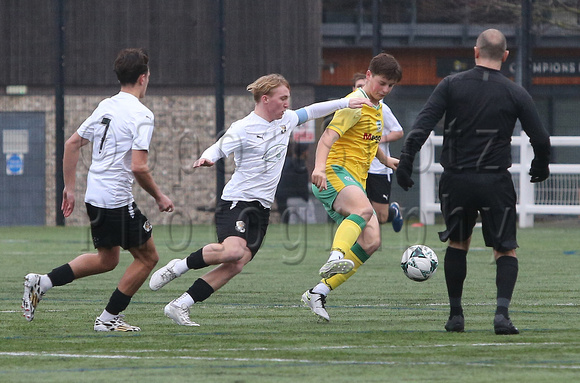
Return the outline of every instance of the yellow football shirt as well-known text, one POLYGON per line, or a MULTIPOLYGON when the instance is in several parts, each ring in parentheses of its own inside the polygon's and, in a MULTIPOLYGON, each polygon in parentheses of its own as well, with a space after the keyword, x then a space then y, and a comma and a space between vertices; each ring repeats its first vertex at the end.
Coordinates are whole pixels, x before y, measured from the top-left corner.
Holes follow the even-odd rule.
MULTIPOLYGON (((370 165, 376 154, 379 142, 382 136, 383 124, 382 108, 380 104, 375 107, 370 107, 365 105, 360 109, 353 109, 347 108, 336 111, 334 117, 326 129, 331 129, 338 133, 340 137, 333 145, 330 151, 326 164, 328 173, 331 165, 338 165, 343 167, 363 185, 366 187, 366 183, 367 175, 370 165)), ((368 97, 362 89, 359 88, 345 97, 368 97)))

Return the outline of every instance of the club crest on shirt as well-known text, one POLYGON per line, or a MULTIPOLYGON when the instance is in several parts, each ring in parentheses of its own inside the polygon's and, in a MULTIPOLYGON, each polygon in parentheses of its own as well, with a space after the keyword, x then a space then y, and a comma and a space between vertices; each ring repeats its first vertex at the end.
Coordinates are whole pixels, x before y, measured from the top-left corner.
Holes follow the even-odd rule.
POLYGON ((241 221, 236 221, 236 223, 235 230, 241 233, 245 233, 246 229, 246 227, 245 222, 240 220, 241 221))
POLYGON ((280 126, 281 132, 283 134, 286 132, 287 128, 285 125, 281 125, 283 126, 280 126))

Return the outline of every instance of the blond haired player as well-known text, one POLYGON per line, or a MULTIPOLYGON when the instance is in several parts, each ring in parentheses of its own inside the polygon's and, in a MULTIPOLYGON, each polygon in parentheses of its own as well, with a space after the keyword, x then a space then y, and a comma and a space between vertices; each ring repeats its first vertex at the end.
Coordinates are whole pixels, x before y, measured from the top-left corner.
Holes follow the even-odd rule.
POLYGON ((255 105, 254 111, 244 118, 233 123, 222 138, 203 152, 192 167, 211 166, 219 159, 233 154, 236 167, 233 175, 225 187, 216 208, 215 219, 218 242, 206 245, 183 259, 174 259, 153 274, 150 280, 150 289, 157 290, 189 270, 205 268, 211 265, 219 265, 197 279, 187 291, 166 305, 164 313, 177 324, 185 326, 199 326, 189 318, 190 306, 203 301, 242 271, 243 267, 252 260, 262 244, 268 226, 270 210, 281 174, 291 133, 299 125, 311 119, 323 117, 341 108, 359 108, 363 105, 372 105, 366 98, 346 98, 314 104, 297 110, 289 110, 290 96, 290 86, 282 75, 271 74, 259 78, 246 88, 254 95, 255 105))

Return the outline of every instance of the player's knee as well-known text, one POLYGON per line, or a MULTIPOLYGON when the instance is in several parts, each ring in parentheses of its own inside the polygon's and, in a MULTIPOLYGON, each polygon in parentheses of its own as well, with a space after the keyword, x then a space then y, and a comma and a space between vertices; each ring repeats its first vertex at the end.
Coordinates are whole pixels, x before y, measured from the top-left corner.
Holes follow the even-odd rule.
POLYGON ((159 260, 159 256, 157 252, 154 253, 154 254, 149 257, 145 258, 142 262, 149 270, 153 270, 157 264, 159 260))
POLYGON ((232 263, 231 264, 232 274, 235 275, 239 274, 243 269, 246 263, 239 260, 241 261, 239 261, 232 263))
POLYGON ((372 238, 372 239, 366 242, 364 248, 363 246, 364 251, 370 255, 380 248, 381 244, 381 239, 379 238, 372 238))
POLYGON ((106 272, 111 271, 115 269, 119 262, 119 259, 115 259, 101 258, 100 267, 102 272, 106 272))
POLYGON ((369 207, 362 208, 359 212, 355 213, 361 217, 368 223, 369 221, 372 217, 374 213, 374 211, 371 205, 367 206, 369 207))
POLYGON ((91 256, 86 260, 91 263, 96 270, 101 273, 110 271, 116 268, 120 261, 120 250, 113 248, 114 249, 98 248, 97 254, 91 254, 91 256))
POLYGON ((221 269, 225 271, 225 278, 229 280, 230 279, 240 273, 247 262, 245 262, 243 258, 237 261, 224 263, 220 266, 221 269))
POLYGON ((235 263, 239 261, 243 258, 245 251, 245 247, 239 246, 225 246, 223 252, 223 257, 222 262, 233 263, 235 263))
POLYGON ((384 224, 388 222, 388 212, 383 212, 377 211, 377 217, 378 221, 380 224, 384 224))
POLYGON ((364 251, 364 252, 370 256, 371 255, 380 248, 381 244, 381 240, 380 236, 365 236, 364 238, 360 238, 357 242, 364 251))
POLYGON ((137 248, 130 249, 130 251, 136 261, 141 263, 145 267, 150 270, 150 271, 154 269, 157 264, 159 260, 159 255, 155 247, 148 244, 137 248))

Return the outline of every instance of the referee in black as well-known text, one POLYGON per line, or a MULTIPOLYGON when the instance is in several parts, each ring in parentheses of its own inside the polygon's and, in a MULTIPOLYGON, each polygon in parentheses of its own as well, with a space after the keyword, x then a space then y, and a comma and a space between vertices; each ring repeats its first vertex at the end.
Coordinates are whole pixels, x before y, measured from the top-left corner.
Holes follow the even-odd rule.
POLYGON ((512 164, 511 155, 511 137, 518 119, 529 138, 535 154, 529 171, 531 182, 541 182, 549 177, 550 137, 541 122, 533 101, 527 91, 510 80, 500 73, 501 66, 508 56, 505 36, 497 29, 488 29, 480 34, 474 48, 475 68, 446 77, 438 85, 419 114, 404 143, 396 175, 398 184, 406 191, 414 184, 411 178, 414 158, 438 122, 445 116, 444 122, 443 145, 440 162, 444 169, 439 186, 439 194, 446 230, 438 234, 442 242, 449 241, 444 260, 444 269, 450 305, 450 316, 444 328, 450 332, 464 332, 464 316, 461 302, 464 282, 467 273, 466 258, 478 212, 481 216, 483 234, 486 246, 493 248, 496 265, 497 306, 494 319, 495 334, 519 334, 518 330, 511 322, 508 311, 518 272, 518 261, 515 250, 518 246, 516 239, 516 194, 509 168, 512 164))

